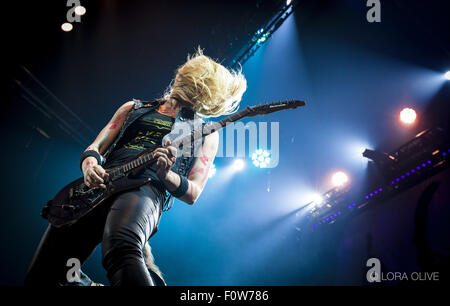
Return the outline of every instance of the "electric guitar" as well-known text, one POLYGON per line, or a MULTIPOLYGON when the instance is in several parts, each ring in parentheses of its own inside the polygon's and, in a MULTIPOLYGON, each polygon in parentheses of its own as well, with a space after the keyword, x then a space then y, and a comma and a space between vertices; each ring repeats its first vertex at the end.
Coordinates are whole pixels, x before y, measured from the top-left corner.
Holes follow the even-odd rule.
MULTIPOLYGON (((150 178, 133 178, 133 175, 138 171, 155 163, 157 159, 153 157, 153 149, 141 153, 133 160, 122 165, 109 169, 104 169, 110 176, 105 180, 106 190, 98 187, 89 188, 84 182, 84 176, 70 183, 60 190, 52 200, 49 200, 42 210, 41 216, 49 221, 53 226, 58 227, 71 225, 113 196, 119 193, 136 188, 150 182, 150 178)), ((207 123, 203 129, 194 131, 188 135, 174 140, 171 145, 178 148, 189 138, 191 140, 197 140, 223 128, 229 123, 248 117, 267 114, 287 109, 293 109, 305 105, 305 101, 291 100, 263 104, 255 106, 248 106, 243 110, 219 121, 207 123)))

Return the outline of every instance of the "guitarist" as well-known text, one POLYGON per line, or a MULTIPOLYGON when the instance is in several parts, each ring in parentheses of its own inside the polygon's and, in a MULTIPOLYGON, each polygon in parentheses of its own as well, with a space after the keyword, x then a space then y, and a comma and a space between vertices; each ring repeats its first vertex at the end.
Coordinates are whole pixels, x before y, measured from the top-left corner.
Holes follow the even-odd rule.
POLYGON ((144 262, 143 250, 146 242, 157 231, 162 211, 167 209, 167 193, 189 204, 195 203, 205 186, 208 176, 208 171, 215 157, 218 147, 218 132, 206 136, 200 149, 189 156, 177 154, 177 149, 164 139, 164 147, 159 147, 163 142, 163 137, 170 133, 174 125, 180 122, 192 122, 203 117, 215 117, 235 112, 246 89, 246 79, 240 72, 231 71, 204 55, 200 48, 185 64, 178 68, 175 78, 162 98, 152 102, 131 101, 122 105, 92 143, 81 156, 80 163, 86 186, 93 188, 105 188, 108 174, 105 170, 128 162, 145 150, 156 148, 154 152, 157 162, 135 175, 149 178, 150 182, 138 188, 116 195, 95 209, 72 225, 58 228, 49 225, 39 245, 25 279, 25 285, 61 285, 67 282, 68 260, 75 257, 82 265, 98 244, 102 242, 102 263, 112 286, 147 286, 155 284, 144 262))

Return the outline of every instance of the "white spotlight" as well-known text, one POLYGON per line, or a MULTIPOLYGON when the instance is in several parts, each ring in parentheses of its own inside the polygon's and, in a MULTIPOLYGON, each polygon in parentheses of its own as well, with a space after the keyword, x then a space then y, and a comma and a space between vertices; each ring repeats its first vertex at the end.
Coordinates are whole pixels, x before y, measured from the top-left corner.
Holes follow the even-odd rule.
POLYGON ((73 25, 71 23, 65 22, 67 23, 63 23, 61 26, 61 29, 66 32, 68 32, 72 30, 73 29, 73 25))
POLYGON ((450 71, 447 71, 444 75, 444 76, 446 80, 450 80, 450 71))
POLYGON ((286 2, 286 6, 289 6, 291 4, 291 0, 287 0, 286 2))
POLYGON ((400 113, 400 120, 405 123, 408 124, 410 124, 414 122, 417 116, 415 111, 411 108, 404 108, 400 113))
POLYGON ((323 203, 324 202, 324 198, 319 194, 316 194, 312 195, 312 205, 320 207, 323 203))
POLYGON ((86 8, 80 5, 81 6, 77 6, 74 11, 75 11, 75 14, 81 16, 85 14, 86 12, 86 8))
POLYGON ((348 182, 348 176, 343 172, 339 171, 339 172, 334 173, 332 179, 333 185, 336 187, 341 186, 348 182))
POLYGON ((211 165, 208 172, 208 178, 212 178, 214 176, 216 172, 216 168, 214 164, 211 164, 211 165))
POLYGON ((233 165, 233 169, 237 171, 238 171, 242 170, 245 166, 245 162, 241 159, 238 159, 234 161, 233 165))
POLYGON ((261 168, 266 168, 270 162, 270 154, 268 151, 259 149, 254 152, 251 157, 255 166, 261 168))

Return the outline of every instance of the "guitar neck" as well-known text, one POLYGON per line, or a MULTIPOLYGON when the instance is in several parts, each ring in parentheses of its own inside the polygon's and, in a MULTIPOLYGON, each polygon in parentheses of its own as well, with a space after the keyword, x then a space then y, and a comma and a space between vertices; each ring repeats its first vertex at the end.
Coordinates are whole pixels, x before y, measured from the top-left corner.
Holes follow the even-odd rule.
POLYGON ((109 176, 109 180, 113 181, 134 170, 140 167, 150 165, 154 163, 157 159, 153 158, 152 154, 150 153, 154 150, 152 149, 140 154, 140 156, 127 163, 120 166, 114 168, 109 171, 108 172, 109 176))
POLYGON ((233 122, 240 120, 248 115, 248 108, 247 108, 239 112, 229 116, 219 121, 215 122, 210 122, 206 124, 202 129, 195 130, 189 135, 180 138, 173 141, 172 145, 178 148, 183 143, 190 143, 187 141, 191 140, 193 144, 199 139, 207 136, 226 127, 227 124, 233 122))
MULTIPOLYGON (((248 106, 243 110, 216 122, 208 122, 203 128, 195 130, 190 134, 174 140, 171 145, 177 148, 181 148, 183 143, 196 143, 198 140, 223 128, 229 123, 235 122, 247 116, 253 116, 257 114, 266 114, 286 109, 299 107, 305 105, 305 101, 292 100, 294 101, 275 102, 277 103, 266 104, 255 106, 248 106)), ((148 150, 141 153, 139 157, 123 165, 113 169, 109 173, 112 180, 116 177, 122 176, 140 167, 153 164, 156 160, 152 155, 153 148, 152 150, 148 150)))
MULTIPOLYGON (((223 128, 229 123, 234 122, 243 118, 249 113, 247 108, 237 113, 227 117, 217 122, 207 123, 204 128, 195 130, 190 134, 174 140, 171 145, 178 148, 184 143, 190 143, 187 141, 191 141, 191 143, 195 143, 199 139, 205 137, 210 134, 223 128)), ((111 170, 110 175, 111 180, 122 176, 140 167, 150 165, 157 161, 152 156, 153 149, 139 155, 140 156, 129 162, 111 170)))

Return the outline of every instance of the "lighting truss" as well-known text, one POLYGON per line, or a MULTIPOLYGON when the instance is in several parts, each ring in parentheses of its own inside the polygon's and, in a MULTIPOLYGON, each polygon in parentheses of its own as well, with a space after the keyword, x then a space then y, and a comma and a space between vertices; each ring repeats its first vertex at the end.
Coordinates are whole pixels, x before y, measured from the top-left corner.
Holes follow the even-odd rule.
POLYGON ((395 157, 395 168, 391 169, 390 176, 385 179, 385 181, 369 188, 362 195, 356 196, 350 193, 350 188, 332 191, 324 194, 324 204, 319 206, 313 206, 309 213, 310 230, 315 230, 324 226, 332 224, 346 216, 356 213, 376 202, 394 196, 398 193, 414 186, 445 169, 449 166, 448 159, 450 152, 450 144, 448 130, 440 127, 436 127, 422 132, 396 150, 387 154, 395 157))
MULTIPOLYGON (((20 98, 27 102, 38 111, 43 114, 45 119, 52 123, 82 146, 88 146, 89 140, 95 138, 95 131, 89 126, 64 103, 59 99, 34 75, 24 66, 20 66, 14 73, 10 80, 12 87, 18 94, 20 98)), ((49 138, 48 134, 39 127, 33 127, 46 137, 49 138)))
POLYGON ((243 65, 272 35, 282 24, 293 12, 296 6, 297 1, 291 1, 288 5, 287 1, 282 7, 264 26, 257 30, 253 37, 249 40, 243 48, 241 48, 237 55, 232 58, 230 65, 230 68, 237 69, 239 65, 243 65))

